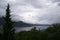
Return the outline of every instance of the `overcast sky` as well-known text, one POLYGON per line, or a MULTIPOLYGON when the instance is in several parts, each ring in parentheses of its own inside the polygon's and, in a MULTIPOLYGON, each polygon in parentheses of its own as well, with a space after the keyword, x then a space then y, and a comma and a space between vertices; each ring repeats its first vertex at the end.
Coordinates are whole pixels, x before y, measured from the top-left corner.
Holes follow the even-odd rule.
POLYGON ((12 17, 11 15, 12 20, 17 21, 22 21, 27 23, 40 24, 49 24, 53 23, 60 22, 60 0, 0 0, 0 17, 4 16, 5 15, 5 11, 6 9, 7 3, 9 3, 11 7, 10 10, 11 8, 11 13, 12 17))

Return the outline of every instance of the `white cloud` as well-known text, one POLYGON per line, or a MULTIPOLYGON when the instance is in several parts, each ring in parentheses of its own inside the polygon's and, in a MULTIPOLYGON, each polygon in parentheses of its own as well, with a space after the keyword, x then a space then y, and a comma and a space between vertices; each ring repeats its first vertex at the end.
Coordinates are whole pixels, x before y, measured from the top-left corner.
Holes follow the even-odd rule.
MULTIPOLYGON (((60 11, 59 10, 60 10, 60 7, 58 6, 59 0, 58 1, 57 0, 6 0, 6 2, 4 1, 5 3, 7 2, 8 3, 9 1, 10 5, 11 5, 11 10, 12 12, 11 12, 12 18, 13 20, 15 20, 15 21, 23 21, 28 23, 45 23, 46 25, 47 23, 54 23, 54 22, 59 22, 60 18, 59 18, 60 17, 60 11)), ((3 4, 4 5, 4 4, 3 4)), ((0 6, 1 7, 1 6, 0 6)), ((1 8, 0 8, 1 9, 1 8)), ((3 12, 2 12, 3 13, 3 12)), ((1 13, 0 14, 1 14, 1 13)))

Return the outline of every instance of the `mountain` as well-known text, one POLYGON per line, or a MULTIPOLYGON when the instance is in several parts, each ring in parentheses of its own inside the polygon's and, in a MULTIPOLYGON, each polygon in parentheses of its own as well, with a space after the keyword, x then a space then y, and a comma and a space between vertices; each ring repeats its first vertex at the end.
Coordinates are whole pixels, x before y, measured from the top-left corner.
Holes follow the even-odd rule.
MULTIPOLYGON (((17 21, 19 22, 13 22, 15 27, 23 27, 32 26, 32 24, 25 23, 21 21, 17 21)), ((1 27, 4 23, 4 20, 1 16, 0 18, 0 25, 1 27)))
POLYGON ((3 25, 4 21, 4 20, 1 16, 0 18, 0 26, 3 25))
MULTIPOLYGON (((32 24, 26 23, 22 21, 17 21, 19 22, 13 22, 15 27, 26 27, 37 26, 49 26, 51 24, 32 24)), ((1 17, 0 18, 0 25, 1 27, 4 23, 4 19, 1 17)))
POLYGON ((33 25, 34 24, 25 23, 21 21, 17 22, 14 22, 14 26, 17 27, 15 26, 20 27, 28 27, 33 25))

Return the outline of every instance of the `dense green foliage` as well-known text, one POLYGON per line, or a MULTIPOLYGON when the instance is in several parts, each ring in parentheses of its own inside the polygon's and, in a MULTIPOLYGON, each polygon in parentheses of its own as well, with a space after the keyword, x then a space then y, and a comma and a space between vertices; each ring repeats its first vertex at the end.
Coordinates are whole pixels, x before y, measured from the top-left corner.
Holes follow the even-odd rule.
POLYGON ((46 29, 44 30, 36 30, 36 28, 35 27, 29 31, 23 31, 16 33, 16 40, 60 40, 60 24, 54 24, 52 25, 46 29))
POLYGON ((4 22, 5 20, 3 27, 3 32, 2 36, 3 40, 14 40, 14 32, 15 30, 13 26, 13 22, 11 21, 10 14, 10 8, 9 3, 6 10, 6 16, 4 18, 4 22))

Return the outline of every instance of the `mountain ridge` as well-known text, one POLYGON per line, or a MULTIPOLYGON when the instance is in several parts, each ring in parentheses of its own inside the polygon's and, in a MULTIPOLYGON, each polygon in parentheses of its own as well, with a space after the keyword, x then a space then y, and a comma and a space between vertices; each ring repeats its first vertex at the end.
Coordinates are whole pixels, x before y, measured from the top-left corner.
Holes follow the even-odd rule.
MULTIPOLYGON (((15 27, 26 27, 37 26, 47 26, 51 24, 36 24, 26 23, 22 21, 14 22, 16 21, 13 22, 15 27)), ((3 17, 0 17, 0 26, 4 24, 4 21, 3 17)))

